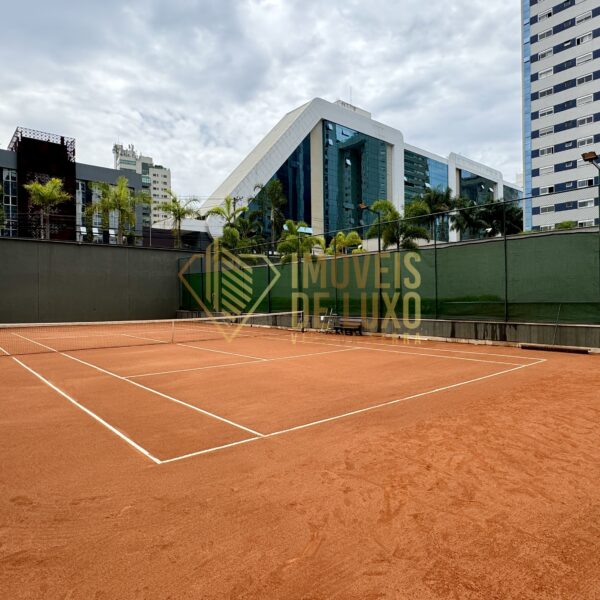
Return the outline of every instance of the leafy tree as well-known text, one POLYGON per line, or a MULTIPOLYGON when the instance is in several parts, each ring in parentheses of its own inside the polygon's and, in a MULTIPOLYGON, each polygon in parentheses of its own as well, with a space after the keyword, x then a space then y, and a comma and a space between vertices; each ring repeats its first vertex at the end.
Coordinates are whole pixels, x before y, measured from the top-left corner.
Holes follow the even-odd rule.
POLYGON ((41 224, 44 235, 44 239, 50 239, 50 217, 53 210, 60 204, 73 200, 72 196, 63 189, 63 182, 58 178, 52 178, 45 183, 41 183, 37 181, 24 185, 24 187, 28 192, 33 206, 39 207, 40 213, 41 224))
POLYGON ((325 240, 320 236, 316 236, 302 233, 299 229, 308 227, 305 222, 295 222, 292 220, 286 220, 284 229, 277 247, 277 252, 281 255, 283 263, 290 262, 294 254, 298 253, 302 256, 312 253, 315 248, 325 249, 325 240))
MULTIPOLYGON (((418 223, 408 218, 403 218, 392 202, 382 199, 374 202, 371 208, 379 214, 381 221, 381 238, 384 249, 395 245, 397 249, 417 249, 418 247, 416 240, 420 239, 429 240, 430 238, 428 230, 418 223)), ((379 236, 379 225, 376 221, 370 227, 367 232, 367 237, 371 238, 379 236)), ((413 208, 406 217, 417 216, 417 209, 413 208)))
POLYGON ((349 250, 356 249, 362 245, 362 239, 357 231, 351 231, 346 234, 343 232, 338 232, 334 238, 333 237, 326 251, 326 253, 330 255, 337 254, 346 254, 349 250))
POLYGON ((560 222, 556 224, 555 225, 555 230, 567 230, 574 229, 577 225, 578 224, 574 221, 567 220, 567 221, 560 222))
POLYGON ((173 221, 173 225, 172 230, 174 238, 174 248, 181 248, 181 226, 183 219, 197 216, 198 212, 196 208, 193 206, 194 200, 189 200, 186 202, 182 202, 171 190, 167 190, 170 200, 169 202, 161 204, 161 210, 170 215, 173 221))
POLYGON ((236 206, 236 201, 232 196, 227 196, 224 201, 222 206, 217 206, 210 209, 206 212, 205 216, 219 216, 224 222, 224 227, 232 227, 238 217, 244 213, 247 209, 245 206, 236 206))
POLYGON ((117 215, 117 243, 122 245, 126 231, 128 236, 133 233, 136 221, 136 207, 142 204, 150 204, 150 199, 148 194, 144 192, 133 192, 128 186, 127 178, 120 176, 114 186, 104 183, 95 183, 94 188, 101 194, 98 202, 89 205, 86 209, 87 215, 100 214, 102 219, 102 227, 106 230, 109 226, 109 218, 111 211, 117 215))
POLYGON ((281 236, 285 219, 284 210, 287 204, 287 199, 285 195, 282 182, 276 179, 271 179, 266 185, 258 184, 254 187, 256 193, 254 200, 258 208, 257 212, 263 224, 263 230, 267 230, 270 225, 271 231, 271 242, 273 243, 281 236))

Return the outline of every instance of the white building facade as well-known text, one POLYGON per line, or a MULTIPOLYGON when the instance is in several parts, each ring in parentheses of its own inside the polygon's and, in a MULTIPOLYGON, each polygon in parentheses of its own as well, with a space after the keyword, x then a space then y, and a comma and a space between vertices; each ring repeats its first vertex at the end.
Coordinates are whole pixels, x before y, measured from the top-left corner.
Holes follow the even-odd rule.
POLYGON ((600 0, 522 0, 523 46, 523 105, 525 225, 528 230, 553 230, 558 223, 569 221, 577 227, 586 227, 598 224, 598 173, 594 166, 582 160, 582 153, 594 150, 600 153, 600 0))
POLYGON ((141 175, 143 190, 149 194, 152 200, 152 213, 150 222, 150 210, 145 210, 144 215, 144 226, 161 225, 171 217, 163 210, 162 205, 171 200, 168 192, 171 188, 171 173, 170 169, 160 165, 155 165, 152 158, 138 153, 133 145, 126 147, 116 143, 113 147, 114 163, 114 169, 134 172, 141 175))

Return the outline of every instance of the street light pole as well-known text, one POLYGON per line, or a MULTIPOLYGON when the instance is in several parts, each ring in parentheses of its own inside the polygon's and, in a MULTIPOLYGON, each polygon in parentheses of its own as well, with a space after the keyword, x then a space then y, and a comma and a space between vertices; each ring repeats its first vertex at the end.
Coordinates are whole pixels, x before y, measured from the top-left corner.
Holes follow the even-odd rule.
POLYGON ((599 160, 600 162, 600 157, 595 151, 591 151, 582 154, 583 160, 594 166, 598 171, 598 195, 599 193, 598 202, 598 275, 599 289, 600 287, 600 167, 599 160))

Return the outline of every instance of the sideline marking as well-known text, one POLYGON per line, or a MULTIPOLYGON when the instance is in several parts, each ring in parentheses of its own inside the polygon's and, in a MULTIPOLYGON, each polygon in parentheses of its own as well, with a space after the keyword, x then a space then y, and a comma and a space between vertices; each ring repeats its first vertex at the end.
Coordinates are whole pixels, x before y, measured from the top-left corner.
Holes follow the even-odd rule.
MULTIPOLYGON (((75 361, 133 385, 176 403, 187 407, 193 410, 247 432, 255 436, 263 437, 263 434, 242 425, 193 405, 177 399, 173 397, 139 383, 131 380, 93 364, 73 356, 65 352, 58 351, 50 347, 35 341, 29 340, 54 352, 75 361)), ((29 339, 19 334, 13 334, 26 339, 29 339)))
POLYGON ((89 409, 78 402, 39 373, 15 357, 12 357, 13 360, 47 385, 56 392, 65 398, 71 403, 100 423, 105 427, 139 452, 151 460, 156 464, 160 464, 163 462, 151 454, 151 453, 104 420, 89 409))
POLYGON ((345 349, 311 353, 305 354, 288 356, 284 357, 268 358, 232 363, 228 363, 220 365, 210 365, 201 367, 197 367, 173 370, 158 372, 154 372, 124 376, 125 378, 129 379, 159 375, 204 370, 237 366, 249 365, 265 363, 277 361, 290 360, 300 358, 305 358, 315 356, 319 356, 358 350, 361 348, 350 347, 345 349))

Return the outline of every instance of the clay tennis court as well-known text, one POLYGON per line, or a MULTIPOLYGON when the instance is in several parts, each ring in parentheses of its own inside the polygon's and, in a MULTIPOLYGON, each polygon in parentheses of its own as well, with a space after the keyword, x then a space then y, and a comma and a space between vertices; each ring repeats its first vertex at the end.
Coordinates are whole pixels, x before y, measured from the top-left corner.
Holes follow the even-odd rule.
POLYGON ((600 598, 600 360, 599 356, 526 351, 518 348, 342 336, 262 327, 241 329, 234 338, 199 334, 192 323, 165 324, 8 328, 1 333, 2 521, 0 525, 0 585, 9 598, 600 598))

